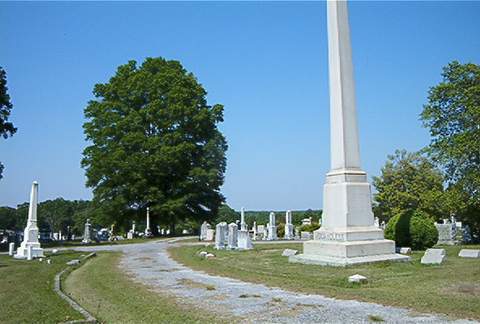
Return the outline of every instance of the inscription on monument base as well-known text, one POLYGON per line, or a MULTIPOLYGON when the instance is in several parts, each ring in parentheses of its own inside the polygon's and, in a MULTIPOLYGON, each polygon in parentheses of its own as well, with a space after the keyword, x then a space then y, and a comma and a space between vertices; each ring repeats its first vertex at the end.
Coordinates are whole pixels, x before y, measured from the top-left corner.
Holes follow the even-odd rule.
POLYGON ((315 235, 314 239, 317 240, 337 241, 345 241, 345 234, 343 233, 331 232, 319 231, 314 233, 315 235))

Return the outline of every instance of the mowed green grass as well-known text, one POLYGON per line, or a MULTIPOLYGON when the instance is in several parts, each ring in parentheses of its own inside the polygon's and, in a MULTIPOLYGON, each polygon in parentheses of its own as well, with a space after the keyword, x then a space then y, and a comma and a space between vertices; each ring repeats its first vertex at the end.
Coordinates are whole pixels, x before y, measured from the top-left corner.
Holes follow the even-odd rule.
MULTIPOLYGON (((284 248, 291 248, 302 251, 302 244, 276 244, 262 245, 258 244, 253 251, 216 251, 211 247, 191 246, 173 247, 169 250, 173 258, 186 266, 212 274, 225 276, 299 292, 324 295, 344 299, 351 299, 374 302, 382 304, 409 308, 415 311, 441 313, 456 318, 465 318, 480 319, 480 260, 461 258, 457 256, 462 246, 443 247, 447 250, 447 260, 441 265, 423 265, 419 263, 423 252, 414 252, 410 263, 380 263, 342 268, 288 263, 288 258, 280 256, 284 248), (347 277, 357 273, 366 276, 369 280, 368 284, 349 284, 347 277), (203 250, 214 253, 217 257, 207 260, 199 257, 198 252, 203 250)), ((464 248, 480 248, 478 245, 464 248)))
POLYGON ((37 260, 28 261, 26 260, 17 260, 5 255, 0 255, 0 323, 57 323, 66 321, 83 319, 81 314, 72 309, 69 304, 62 299, 53 291, 55 275, 67 267, 66 262, 73 259, 78 259, 83 253, 77 252, 65 251, 51 256, 52 264, 47 264, 44 257, 43 263, 37 260))
POLYGON ((97 257, 93 258, 84 265, 70 273, 64 282, 64 291, 85 308, 102 323, 195 323, 199 322, 214 323, 221 322, 221 320, 210 315, 204 310, 191 308, 177 303, 175 299, 150 290, 145 286, 135 282, 119 269, 118 265, 121 253, 100 253, 97 257))

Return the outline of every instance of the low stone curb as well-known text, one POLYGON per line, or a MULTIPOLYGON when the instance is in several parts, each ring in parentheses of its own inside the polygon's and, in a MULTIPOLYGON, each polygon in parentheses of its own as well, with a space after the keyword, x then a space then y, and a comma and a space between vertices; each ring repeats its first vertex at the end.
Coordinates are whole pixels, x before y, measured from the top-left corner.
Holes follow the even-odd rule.
MULTIPOLYGON (((63 292, 61 288, 61 276, 67 271, 71 268, 66 268, 56 275, 54 281, 54 290, 59 296, 70 304, 70 306, 80 313, 85 317, 85 320, 75 320, 64 322, 69 324, 78 323, 97 323, 96 317, 94 317, 85 309, 79 304, 63 292)), ((96 255, 94 251, 85 257, 81 260, 84 261, 96 255)))

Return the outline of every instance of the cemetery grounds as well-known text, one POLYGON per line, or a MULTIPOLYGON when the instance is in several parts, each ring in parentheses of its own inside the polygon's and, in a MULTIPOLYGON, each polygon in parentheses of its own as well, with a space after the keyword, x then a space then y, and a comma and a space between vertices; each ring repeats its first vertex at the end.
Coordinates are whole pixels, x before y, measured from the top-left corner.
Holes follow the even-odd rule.
MULTIPOLYGON (((190 268, 213 275, 228 277, 294 292, 323 295, 343 300, 357 300, 410 309, 411 314, 429 313, 442 314, 451 319, 465 319, 480 320, 480 270, 478 260, 459 258, 458 253, 462 247, 475 248, 480 246, 445 246, 448 257, 442 265, 420 265, 420 259, 424 252, 413 252, 411 263, 384 263, 337 268, 287 263, 287 258, 280 256, 284 248, 302 249, 302 243, 257 244, 252 251, 217 251, 202 244, 170 244, 168 252, 174 260, 190 268), (369 279, 367 284, 352 284, 347 282, 347 277, 357 273, 365 276, 369 279), (208 251, 216 254, 215 258, 207 260, 198 256, 199 251, 208 251)), ((97 256, 75 267, 63 279, 63 289, 101 322, 109 323, 200 322, 235 322, 235 317, 187 304, 164 290, 140 283, 125 267, 119 247, 114 245, 111 251, 102 251, 103 246, 97 247, 97 256)), ((0 254, 0 323, 55 323, 82 319, 81 315, 75 311, 53 291, 54 276, 64 268, 66 261, 84 256, 87 252, 67 250, 50 256, 52 264, 48 265, 44 262, 16 260, 0 254)), ((217 287, 196 282, 185 283, 193 289, 210 293, 217 287)), ((151 260, 140 256, 136 262, 140 265, 138 271, 152 271, 151 260)), ((366 320, 372 322, 385 320, 373 312, 366 320)), ((254 295, 237 295, 237 299, 256 299, 254 295)), ((281 298, 272 298, 271 303, 282 304, 281 298)), ((163 269, 157 269, 157 275, 162 277, 163 269)), ((142 245, 130 244, 131 247, 142 245)))

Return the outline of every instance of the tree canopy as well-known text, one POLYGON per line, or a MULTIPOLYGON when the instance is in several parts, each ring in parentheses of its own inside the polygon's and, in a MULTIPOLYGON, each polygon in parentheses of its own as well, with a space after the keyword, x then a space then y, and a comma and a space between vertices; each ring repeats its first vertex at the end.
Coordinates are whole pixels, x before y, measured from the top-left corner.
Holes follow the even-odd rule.
POLYGON ((473 64, 462 64, 455 61, 444 67, 442 75, 443 81, 429 90, 428 102, 424 107, 421 118, 425 127, 429 128, 432 140, 427 152, 445 169, 448 182, 460 185, 467 192, 478 201, 480 201, 480 66, 473 64))
POLYGON ((443 175, 427 158, 418 153, 410 153, 404 150, 397 150, 393 155, 389 155, 388 159, 382 168, 380 177, 373 177, 373 184, 377 192, 374 197, 375 203, 374 210, 376 215, 383 220, 387 220, 398 214, 408 212, 412 213, 417 210, 423 211, 438 219, 446 216, 444 214, 445 207, 442 200, 443 194, 443 175))
MULTIPOLYGON (((6 77, 6 73, 1 66, 0 69, 0 135, 5 139, 14 134, 17 130, 12 123, 8 121, 13 106, 10 101, 10 97, 8 94, 7 82, 6 77)), ((2 177, 4 166, 0 161, 0 180, 2 177)))
POLYGON ((219 189, 223 183, 226 164, 225 153, 227 149, 226 140, 217 127, 223 120, 223 106, 218 104, 212 106, 207 104, 206 92, 192 73, 188 73, 178 61, 169 61, 162 58, 147 58, 139 67, 134 60, 118 68, 116 73, 106 84, 96 84, 94 88, 95 100, 91 100, 85 110, 87 121, 84 125, 85 136, 91 144, 83 152, 82 166, 86 169, 87 185, 93 189, 95 203, 116 222, 125 222, 126 217, 138 211, 143 214, 146 207, 150 207, 153 222, 173 225, 180 220, 193 219, 199 221, 213 219, 224 199, 219 189))
POLYGON ((424 126, 429 129, 432 140, 426 150, 434 161, 445 171, 445 179, 447 183, 447 190, 444 199, 450 212, 456 214, 458 218, 470 225, 475 233, 480 236, 480 66, 472 63, 462 64, 455 61, 444 67, 441 82, 429 90, 428 100, 420 116, 424 126))

